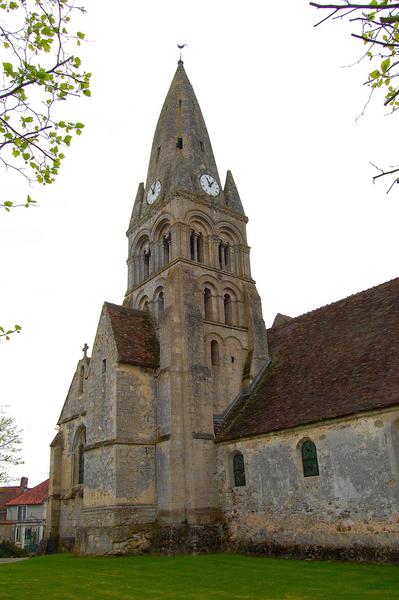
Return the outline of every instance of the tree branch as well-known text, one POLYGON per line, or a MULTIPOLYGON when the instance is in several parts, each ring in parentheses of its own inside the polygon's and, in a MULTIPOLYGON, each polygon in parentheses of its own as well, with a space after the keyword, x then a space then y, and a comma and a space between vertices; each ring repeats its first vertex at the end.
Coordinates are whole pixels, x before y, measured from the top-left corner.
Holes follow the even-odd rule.
POLYGON ((342 10, 350 8, 362 9, 379 10, 390 10, 394 8, 399 8, 399 3, 392 3, 386 6, 382 6, 371 4, 357 4, 349 2, 346 4, 321 4, 313 2, 308 3, 315 8, 327 9, 331 9, 342 10))
POLYGON ((399 47, 399 43, 383 42, 379 41, 379 40, 367 38, 368 37, 358 35, 352 33, 351 36, 355 38, 361 39, 369 43, 381 45, 385 47, 399 47))

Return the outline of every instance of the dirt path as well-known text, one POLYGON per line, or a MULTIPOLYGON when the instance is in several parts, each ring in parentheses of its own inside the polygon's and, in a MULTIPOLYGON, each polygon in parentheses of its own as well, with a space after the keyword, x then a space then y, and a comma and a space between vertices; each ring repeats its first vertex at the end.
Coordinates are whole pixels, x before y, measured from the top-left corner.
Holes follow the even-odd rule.
POLYGON ((21 558, 0 558, 0 564, 5 563, 12 563, 26 560, 30 557, 23 557, 21 558))

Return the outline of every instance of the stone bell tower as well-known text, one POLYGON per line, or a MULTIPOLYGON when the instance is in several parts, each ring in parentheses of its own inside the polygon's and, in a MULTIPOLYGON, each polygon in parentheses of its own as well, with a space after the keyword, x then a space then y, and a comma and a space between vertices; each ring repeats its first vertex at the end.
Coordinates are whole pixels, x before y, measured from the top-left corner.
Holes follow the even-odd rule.
POLYGON ((128 287, 124 302, 125 307, 150 311, 156 320, 160 345, 160 366, 155 375, 156 422, 157 426, 156 462, 157 518, 161 525, 200 525, 209 530, 220 522, 215 471, 214 421, 222 417, 236 397, 246 389, 267 362, 267 342, 260 301, 250 270, 250 252, 246 237, 246 217, 230 170, 222 187, 208 132, 195 94, 180 60, 160 114, 152 146, 146 183, 139 185, 127 234, 129 242, 128 267, 128 287))

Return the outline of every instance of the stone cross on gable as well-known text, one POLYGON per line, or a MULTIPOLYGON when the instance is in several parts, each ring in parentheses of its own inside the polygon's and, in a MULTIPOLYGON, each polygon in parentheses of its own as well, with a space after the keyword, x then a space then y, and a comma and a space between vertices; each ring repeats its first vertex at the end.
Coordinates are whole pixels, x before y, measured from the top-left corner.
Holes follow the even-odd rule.
POLYGON ((82 347, 83 354, 83 358, 87 358, 87 351, 89 348, 89 346, 85 342, 83 349, 82 347))

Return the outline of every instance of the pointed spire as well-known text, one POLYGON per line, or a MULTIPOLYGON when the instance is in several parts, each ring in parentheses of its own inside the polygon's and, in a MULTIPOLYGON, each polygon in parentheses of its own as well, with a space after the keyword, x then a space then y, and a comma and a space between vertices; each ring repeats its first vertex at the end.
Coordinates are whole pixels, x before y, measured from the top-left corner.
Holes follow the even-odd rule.
POLYGON ((177 69, 166 97, 156 128, 150 158, 145 190, 145 195, 156 180, 161 182, 160 198, 170 191, 181 189, 194 192, 202 192, 198 178, 204 173, 210 174, 220 183, 216 163, 204 119, 193 89, 184 68, 183 61, 179 59, 177 69))
POLYGON ((235 183, 232 174, 230 170, 228 170, 226 176, 226 180, 224 188, 224 192, 227 206, 236 211, 244 214, 244 212, 240 197, 235 183))
POLYGON ((136 218, 138 218, 141 216, 143 200, 144 198, 144 183, 140 181, 136 195, 135 201, 134 203, 130 221, 131 224, 136 218))

